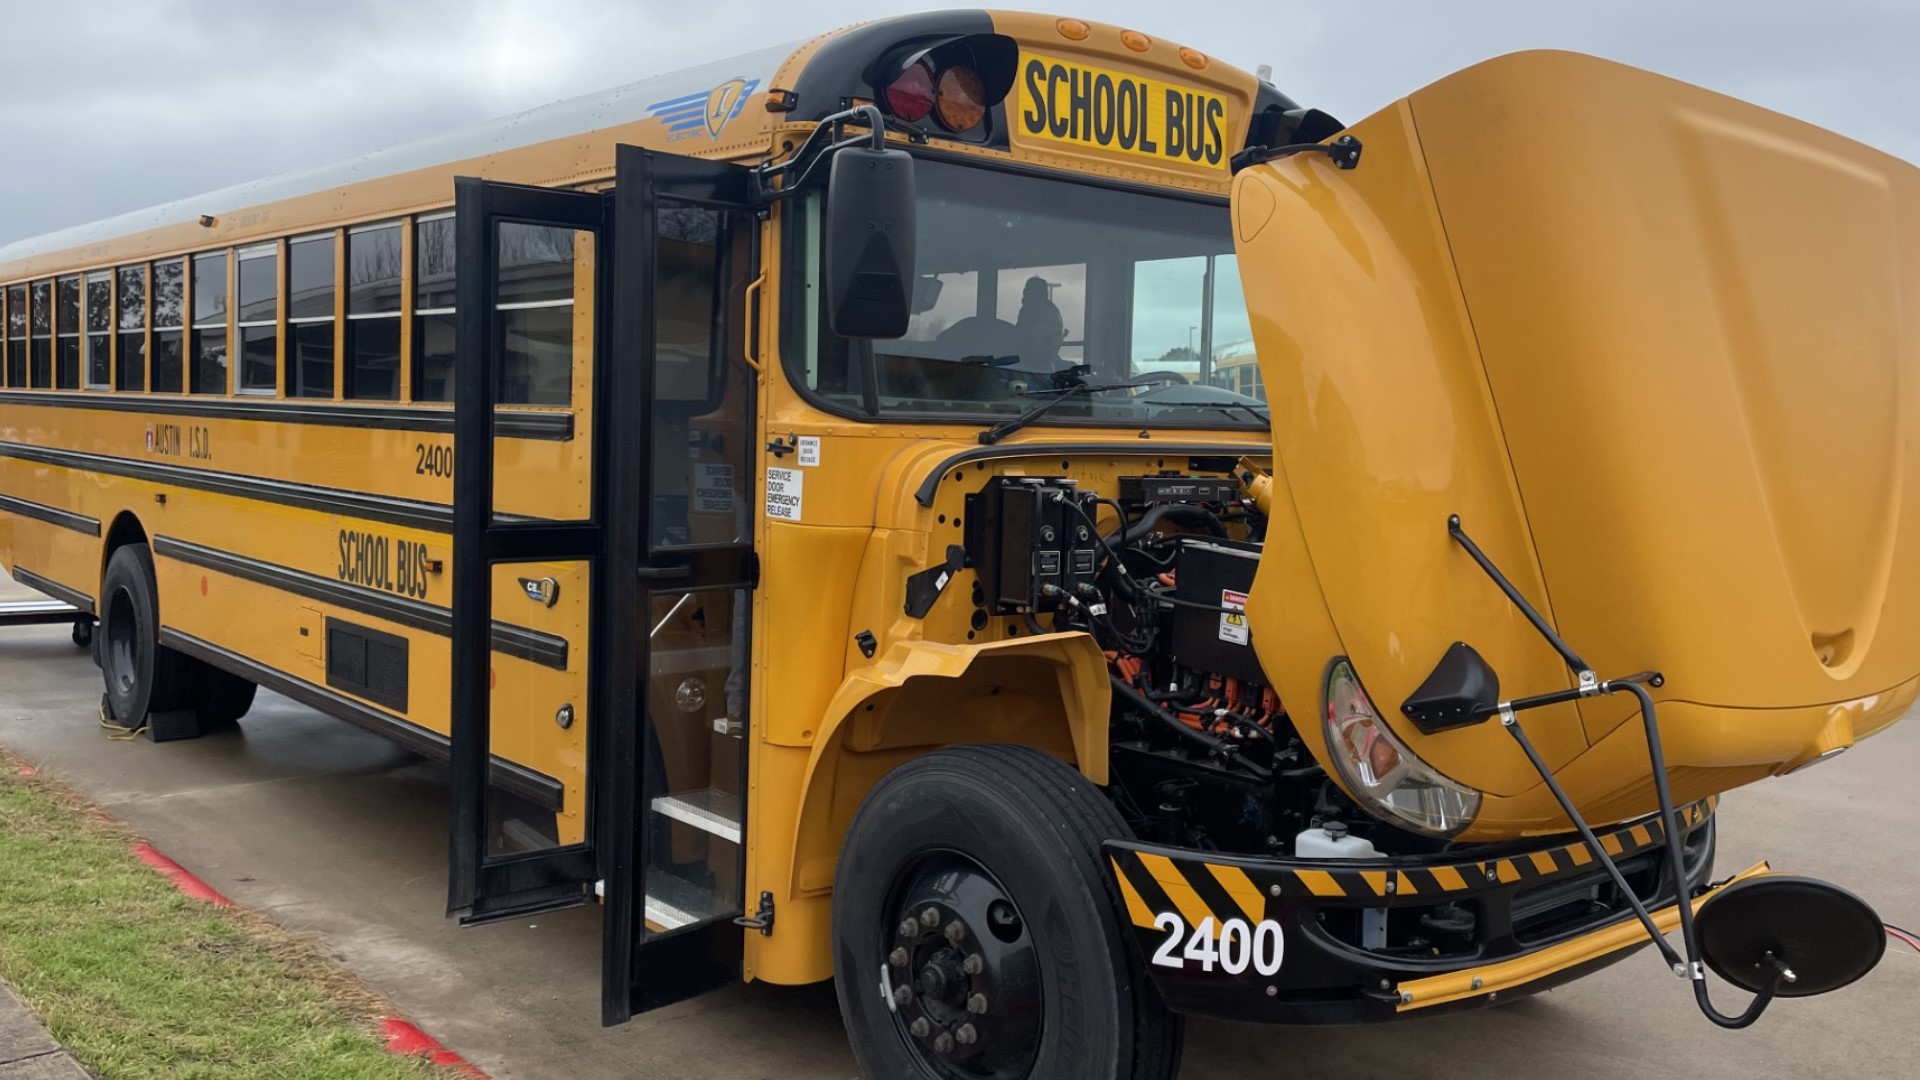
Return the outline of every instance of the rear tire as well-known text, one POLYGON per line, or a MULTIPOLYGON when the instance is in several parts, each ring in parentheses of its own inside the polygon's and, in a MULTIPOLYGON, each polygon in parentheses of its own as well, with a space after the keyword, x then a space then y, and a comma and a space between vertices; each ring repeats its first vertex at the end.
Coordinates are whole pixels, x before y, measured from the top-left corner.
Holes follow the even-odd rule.
POLYGON ((203 732, 232 726, 249 712, 258 687, 251 681, 204 662, 195 662, 193 703, 203 732))
POLYGON ((863 1075, 876 1080, 1003 1080, 1170 1080, 1178 1070, 1184 1022, 1160 1001, 1122 914, 1122 901, 1105 865, 1102 841, 1129 835, 1123 820, 1099 790, 1076 771, 1033 749, 978 744, 935 751, 897 768, 871 790, 850 827, 837 869, 832 918, 833 951, 840 1008, 863 1075))
POLYGON ((116 549, 109 560, 102 587, 99 608, 100 628, 96 645, 105 683, 107 701, 118 723, 135 727, 147 723, 150 714, 176 710, 187 704, 192 681, 192 660, 158 644, 159 610, 151 555, 143 544, 130 544, 116 549))

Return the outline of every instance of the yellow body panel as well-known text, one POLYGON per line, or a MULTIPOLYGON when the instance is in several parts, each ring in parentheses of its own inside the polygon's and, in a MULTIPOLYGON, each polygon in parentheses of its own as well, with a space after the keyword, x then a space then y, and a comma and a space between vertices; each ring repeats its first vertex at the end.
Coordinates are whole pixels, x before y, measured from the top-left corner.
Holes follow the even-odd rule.
MULTIPOLYGON (((1235 220, 1260 360, 1274 410, 1279 475, 1301 525, 1303 552, 1267 551, 1316 577, 1324 608, 1301 602, 1300 578, 1264 564, 1251 609, 1256 646, 1290 702, 1320 694, 1312 666, 1334 653, 1350 655, 1376 704, 1415 752, 1451 778, 1489 794, 1467 840, 1567 827, 1513 743, 1495 724, 1423 736, 1397 709, 1455 640, 1471 643, 1498 670, 1506 697, 1566 689, 1569 672, 1445 531, 1451 513, 1603 678, 1661 670, 1662 719, 1678 798, 1697 797, 1787 770, 1886 725, 1913 701, 1920 656, 1920 442, 1910 436, 1920 411, 1911 372, 1920 360, 1920 279, 1902 271, 1900 255, 1920 249, 1920 170, 1800 122, 1647 73, 1572 54, 1527 53, 1488 62, 1424 89, 1353 126, 1366 156, 1351 172, 1306 155, 1246 171, 1235 186, 1235 220)), ((1631 699, 1622 695, 1528 713, 1523 722, 1562 782, 1591 816, 1613 821, 1651 810, 1653 795, 1631 699)))

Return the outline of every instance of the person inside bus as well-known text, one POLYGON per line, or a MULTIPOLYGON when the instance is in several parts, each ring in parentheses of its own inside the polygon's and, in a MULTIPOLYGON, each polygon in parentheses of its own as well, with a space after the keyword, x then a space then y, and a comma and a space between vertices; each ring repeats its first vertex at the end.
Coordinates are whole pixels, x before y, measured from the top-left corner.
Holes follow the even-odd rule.
POLYGON ((1020 354, 1023 368, 1038 371, 1050 372, 1061 366, 1060 348, 1066 336, 1063 315, 1050 297, 1051 287, 1045 279, 1037 275, 1028 278, 1024 285, 1020 308, 1015 326, 1021 341, 1020 354))

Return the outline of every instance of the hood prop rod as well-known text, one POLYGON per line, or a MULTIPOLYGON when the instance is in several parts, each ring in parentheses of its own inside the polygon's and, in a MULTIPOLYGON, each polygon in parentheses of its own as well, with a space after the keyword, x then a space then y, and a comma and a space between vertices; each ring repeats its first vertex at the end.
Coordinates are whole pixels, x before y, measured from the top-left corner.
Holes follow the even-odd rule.
POLYGON ((1773 976, 1739 1016, 1722 1015, 1711 1003, 1694 925, 1693 903, 1686 877, 1684 844, 1668 778, 1654 701, 1648 689, 1665 685, 1661 673, 1650 671, 1602 682, 1463 530, 1459 514, 1448 516, 1448 533, 1474 560, 1563 659, 1579 681, 1577 688, 1503 701, 1475 711, 1479 720, 1497 716, 1531 763, 1596 860, 1607 872, 1676 976, 1691 981, 1697 1006, 1710 1021, 1728 1030, 1749 1027, 1773 1001, 1783 982, 1791 982, 1795 976, 1783 961, 1775 957, 1773 976), (1684 960, 1666 940, 1651 915, 1529 739, 1519 721, 1517 713, 1568 701, 1629 692, 1637 698, 1646 739, 1685 954, 1684 960))

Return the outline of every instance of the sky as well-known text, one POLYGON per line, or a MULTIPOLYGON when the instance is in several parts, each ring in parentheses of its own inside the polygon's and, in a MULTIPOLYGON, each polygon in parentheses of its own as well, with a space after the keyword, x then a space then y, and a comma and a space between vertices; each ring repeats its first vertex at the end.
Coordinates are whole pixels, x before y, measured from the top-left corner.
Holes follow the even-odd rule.
MULTIPOLYGON (((96 0, 86 3, 0 0, 0 244, 280 172, 328 162, 465 124, 887 14, 946 5, 877 0, 813 0, 805 4, 711 0, 674 4, 588 0, 96 0)), ((1060 13, 1113 22, 1185 44, 1247 69, 1270 63, 1276 84, 1294 99, 1351 121, 1471 62, 1522 48, 1555 47, 1594 53, 1694 82, 1828 127, 1919 162, 1920 5, 1910 0, 1612 0, 1602 3, 1377 0, 1151 3, 1140 0, 1061 0, 1060 13)))

